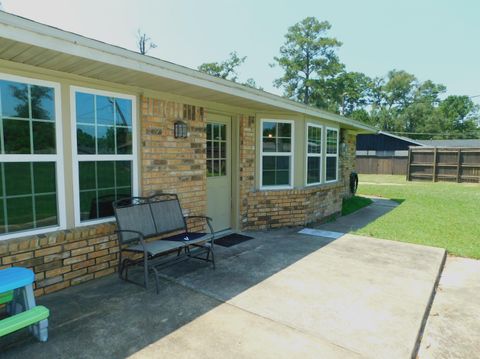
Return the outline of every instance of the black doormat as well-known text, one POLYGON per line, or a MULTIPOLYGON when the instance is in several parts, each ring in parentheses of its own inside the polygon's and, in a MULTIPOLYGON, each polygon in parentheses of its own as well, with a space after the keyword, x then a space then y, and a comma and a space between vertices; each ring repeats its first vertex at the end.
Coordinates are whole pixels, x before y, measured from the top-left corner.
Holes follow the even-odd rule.
POLYGON ((228 235, 221 238, 214 240, 215 244, 226 247, 230 247, 249 240, 253 239, 253 237, 248 236, 239 234, 237 233, 233 233, 228 235))

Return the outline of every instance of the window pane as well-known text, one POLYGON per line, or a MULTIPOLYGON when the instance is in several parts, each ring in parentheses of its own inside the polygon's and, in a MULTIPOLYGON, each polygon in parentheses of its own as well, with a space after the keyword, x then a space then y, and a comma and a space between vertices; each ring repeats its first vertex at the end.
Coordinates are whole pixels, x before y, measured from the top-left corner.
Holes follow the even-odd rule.
POLYGON ((6 228, 5 224, 4 209, 4 200, 2 199, 0 199, 0 233, 5 233, 7 229, 6 228))
POLYGON ((116 163, 115 161, 116 167, 116 182, 118 187, 121 187, 126 186, 131 187, 132 181, 131 165, 131 161, 117 161, 116 163))
POLYGON ((114 127, 110 127, 98 126, 97 129, 98 152, 98 154, 115 154, 115 131, 114 127))
POLYGON ((7 154, 31 154, 30 139, 30 122, 23 120, 11 120, 3 119, 4 145, 6 155, 7 154))
POLYGON ((308 126, 308 153, 312 153, 319 154, 321 153, 321 128, 310 126, 308 126))
POLYGON ((220 158, 226 158, 226 144, 227 143, 224 142, 220 143, 220 158))
POLYGON ((289 123, 278 123, 278 137, 291 137, 291 124, 289 123))
POLYGON ((81 161, 83 162, 79 162, 79 182, 80 190, 95 189, 96 187, 96 175, 95 162, 91 161, 85 162, 81 161))
POLYGON ((211 141, 207 141, 206 144, 206 157, 207 159, 211 159, 212 157, 212 147, 213 149, 212 143, 211 141))
POLYGON ((114 125, 114 114, 113 107, 114 99, 110 97, 100 96, 96 96, 96 106, 97 124, 114 125))
POLYGON ((332 181, 337 179, 337 167, 336 169, 337 163, 337 158, 335 157, 327 157, 326 162, 326 180, 328 181, 332 181))
POLYGON ((227 137, 226 139, 226 126, 225 124, 221 124, 220 127, 220 139, 224 141, 226 141, 227 137))
POLYGON ((49 226, 58 224, 57 215, 56 195, 42 195, 38 196, 35 196, 36 225, 38 227, 49 226))
POLYGON ((291 142, 290 138, 279 138, 277 144, 277 152, 290 152, 291 150, 291 142))
POLYGON ((276 137, 276 128, 277 124, 274 122, 264 122, 263 124, 262 135, 263 137, 267 137, 271 138, 276 137))
POLYGON ((121 188, 117 190, 117 200, 130 197, 132 196, 132 190, 129 186, 129 188, 121 188))
POLYGON ((290 165, 290 158, 286 156, 279 156, 275 159, 277 159, 277 170, 288 170, 290 165))
POLYGON ((331 130, 327 130, 327 153, 330 154, 337 154, 337 136, 338 132, 336 131, 331 130))
POLYGON ((117 154, 132 154, 132 135, 131 128, 116 127, 118 128, 116 129, 117 135, 117 154))
POLYGON ((109 189, 111 190, 102 190, 98 192, 97 206, 98 210, 98 218, 109 217, 113 216, 114 214, 112 203, 112 202, 116 200, 115 190, 113 189, 109 189))
POLYGON ((282 171, 277 171, 276 176, 276 185, 289 185, 289 171, 287 170, 280 170, 282 171))
POLYGON ((220 160, 220 176, 226 176, 226 161, 224 160, 220 160))
POLYGON ((86 191, 80 193, 80 209, 81 213, 80 214, 81 220, 86 220, 93 219, 97 218, 96 197, 96 191, 86 191))
POLYGON ((80 200, 81 221, 113 216, 112 202, 119 198, 130 197, 132 194, 132 161, 80 161, 79 166, 80 200))
POLYGON ((218 159, 219 157, 219 149, 220 143, 216 141, 212 143, 213 147, 213 151, 212 156, 213 159, 218 159))
POLYGON ((43 193, 56 193, 56 175, 55 162, 39 162, 37 163, 33 163, 34 183, 34 190, 36 194, 43 193))
POLYGON ((78 154, 96 154, 95 141, 95 126, 79 125, 77 127, 77 150, 78 154))
POLYGON ((76 111, 76 119, 77 123, 85 123, 94 124, 95 122, 94 96, 95 95, 77 92, 75 101, 76 111))
POLYGON ((111 188, 115 187, 115 183, 114 162, 112 161, 97 161, 97 181, 99 189, 106 188, 111 188))
POLYGON ((29 112, 28 91, 28 87, 27 85, 15 82, 0 80, 0 93, 2 116, 5 117, 13 117, 30 118, 29 112))
POLYGON ((263 138, 263 151, 266 152, 276 152, 276 142, 275 138, 263 138))
POLYGON ((271 186, 275 185, 275 172, 273 171, 263 171, 262 181, 262 185, 265 186, 271 186))
POLYGON ((320 172, 321 158, 319 157, 309 157, 307 163, 307 183, 316 183, 320 182, 320 172))
POLYGON ((20 197, 7 199, 7 217, 9 232, 31 229, 34 227, 33 220, 33 214, 32 199, 31 195, 26 197, 20 197))
POLYGON ((286 185, 290 184, 290 156, 263 156, 262 183, 263 186, 286 185))
POLYGON ((206 136, 207 140, 212 140, 213 138, 213 134, 212 136, 213 131, 212 130, 212 126, 211 124, 207 124, 206 129, 206 136))
POLYGON ((56 152, 55 127, 55 123, 42 122, 32 121, 33 141, 34 154, 55 154, 56 152))
POLYGON ((211 160, 207 160, 206 166, 207 168, 207 177, 212 177, 214 175, 213 170, 213 161, 211 160))
POLYGON ((276 166, 276 157, 272 156, 264 156, 263 159, 263 170, 275 170, 276 166))
POLYGON ((30 163, 26 162, 27 163, 4 163, 4 171, 6 191, 6 196, 10 196, 30 194, 32 193, 31 172, 30 163))
POLYGON ((124 99, 120 99, 116 98, 115 101, 116 121, 117 125, 124 126, 131 126, 132 124, 132 101, 130 100, 124 99))
POLYGON ((49 120, 55 120, 54 97, 54 90, 53 88, 31 85, 31 102, 32 118, 36 119, 49 120))
POLYGON ((213 139, 215 140, 219 140, 220 138, 220 129, 218 124, 213 124, 213 139))
POLYGON ((213 175, 215 176, 219 176, 220 174, 220 164, 218 160, 214 160, 213 163, 213 175))

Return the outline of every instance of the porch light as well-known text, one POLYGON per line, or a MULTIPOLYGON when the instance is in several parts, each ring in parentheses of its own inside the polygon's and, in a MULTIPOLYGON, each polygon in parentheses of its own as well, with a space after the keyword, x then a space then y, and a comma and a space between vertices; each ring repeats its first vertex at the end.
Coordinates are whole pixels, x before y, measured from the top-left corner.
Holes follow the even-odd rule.
POLYGON ((188 134, 187 133, 187 124, 181 121, 177 121, 174 125, 174 137, 177 138, 187 138, 188 134))

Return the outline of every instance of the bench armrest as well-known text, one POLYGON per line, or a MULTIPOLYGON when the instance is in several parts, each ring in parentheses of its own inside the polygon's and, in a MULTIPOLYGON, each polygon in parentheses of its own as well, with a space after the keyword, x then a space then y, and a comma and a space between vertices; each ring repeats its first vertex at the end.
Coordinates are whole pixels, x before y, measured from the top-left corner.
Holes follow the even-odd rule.
POLYGON ((212 218, 207 216, 198 215, 194 215, 192 216, 184 216, 184 217, 186 221, 190 219, 204 219, 206 222, 209 228, 211 234, 213 235, 214 233, 212 225, 212 218))

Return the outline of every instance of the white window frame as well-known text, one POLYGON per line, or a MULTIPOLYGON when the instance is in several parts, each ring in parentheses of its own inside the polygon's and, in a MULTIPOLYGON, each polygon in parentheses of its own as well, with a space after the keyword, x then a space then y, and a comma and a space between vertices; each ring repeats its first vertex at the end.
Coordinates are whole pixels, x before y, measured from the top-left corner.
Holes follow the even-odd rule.
POLYGON ((54 89, 55 123, 56 154, 44 154, 40 155, 32 154, 0 154, 0 162, 55 162, 56 172, 57 211, 58 225, 26 230, 10 233, 0 235, 0 241, 9 239, 58 231, 66 228, 66 210, 65 193, 64 170, 64 156, 62 121, 61 100, 61 88, 59 83, 48 81, 40 80, 28 77, 0 73, 0 80, 11 81, 33 85, 49 87, 54 89))
POLYGON ((81 221, 80 200, 79 175, 79 162, 84 161, 132 161, 132 196, 138 196, 138 167, 137 144, 137 100, 136 96, 84 87, 70 86, 71 122, 73 173, 74 209, 75 227, 79 227, 92 225, 114 221, 114 216, 91 220, 81 221), (92 154, 83 154, 79 155, 77 152, 77 141, 76 104, 76 92, 80 92, 89 94, 132 100, 132 154, 110 154, 106 155, 92 154))
POLYGON ((321 184, 323 181, 323 165, 324 161, 323 157, 324 149, 324 126, 317 124, 308 122, 306 123, 305 142, 305 186, 313 186, 321 184), (308 151, 308 133, 309 127, 315 127, 320 129, 321 133, 321 142, 320 147, 321 151, 319 154, 313 153, 311 155, 308 151), (320 157, 320 169, 319 180, 318 182, 308 183, 308 161, 309 157, 320 157))
POLYGON ((260 124, 259 138, 260 138, 259 144, 260 148, 260 173, 259 177, 260 181, 260 189, 263 190, 288 189, 292 189, 294 184, 294 151, 295 139, 294 132, 294 120, 276 119, 261 119, 260 124), (263 152, 263 125, 265 122, 286 123, 291 124, 291 148, 290 152, 263 152), (289 185, 283 185, 263 186, 263 156, 284 156, 290 158, 290 162, 289 185))
POLYGON ((329 127, 325 127, 325 169, 325 173, 324 177, 325 183, 330 183, 337 182, 339 179, 339 147, 339 137, 340 133, 339 128, 329 127), (330 157, 335 157, 336 159, 336 179, 327 181, 326 176, 327 178, 327 158, 329 158, 330 157), (328 131, 333 131, 337 133, 337 137, 336 154, 329 154, 327 148, 328 150, 328 131))

